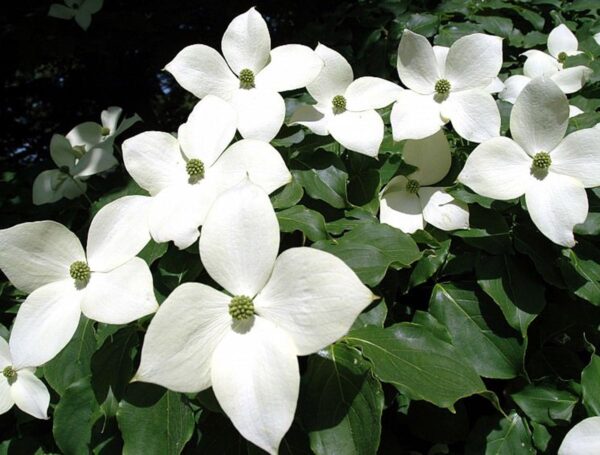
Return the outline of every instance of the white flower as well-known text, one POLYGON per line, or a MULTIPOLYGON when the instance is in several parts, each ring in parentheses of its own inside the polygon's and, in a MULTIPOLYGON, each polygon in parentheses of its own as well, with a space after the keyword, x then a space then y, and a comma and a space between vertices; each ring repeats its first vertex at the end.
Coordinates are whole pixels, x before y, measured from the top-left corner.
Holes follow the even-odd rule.
POLYGON ((179 392, 198 392, 212 386, 220 405, 244 437, 271 454, 277 453, 278 446, 292 423, 298 397, 300 377, 296 356, 311 354, 335 341, 347 332, 358 315, 375 298, 345 263, 331 254, 307 247, 290 248, 277 257, 279 246, 279 228, 277 219, 268 197, 260 187, 245 181, 220 196, 213 206, 202 229, 200 241, 200 255, 207 272, 226 292, 221 292, 203 284, 187 283, 180 286, 166 299, 151 322, 144 341, 139 369, 134 379, 157 384, 179 392))
POLYGON ((364 77, 354 80, 352 68, 344 57, 337 52, 319 43, 315 51, 321 57, 325 64, 318 77, 306 88, 317 102, 315 106, 302 106, 294 112, 290 122, 305 125, 318 135, 332 134, 333 138, 347 149, 370 156, 377 156, 384 134, 384 123, 375 109, 382 108, 394 102, 402 90, 399 86, 383 79, 372 77, 364 77))
MULTIPOLYGON (((550 33, 548 39, 548 47, 550 54, 537 50, 531 50, 523 53, 527 58, 523 68, 523 75, 515 75, 506 79, 504 90, 499 94, 499 98, 511 103, 515 101, 525 86, 534 78, 544 76, 551 78, 565 94, 571 94, 581 89, 593 73, 591 69, 584 66, 579 66, 568 68, 563 68, 563 63, 567 56, 580 54, 576 37, 565 25, 561 24, 550 33)), ((577 115, 577 111, 573 111, 573 115, 577 115)))
POLYGON ((204 45, 193 45, 185 48, 164 68, 170 72, 181 86, 199 98, 212 94, 231 102, 238 114, 238 122, 237 127, 243 137, 268 141, 274 138, 283 124, 285 113, 285 103, 279 92, 297 89, 307 86, 317 75, 324 64, 311 48, 301 45, 282 45, 271 50, 271 41, 266 22, 255 9, 252 8, 245 13, 238 16, 232 20, 224 34, 221 45, 225 61, 216 50, 204 45))
POLYGON ((513 107, 510 120, 510 128, 513 139, 502 137, 494 138, 479 145, 470 155, 458 179, 481 195, 501 200, 507 200, 519 197, 524 194, 529 213, 534 223, 544 235, 557 244, 572 247, 576 244, 572 230, 575 225, 584 221, 588 210, 588 203, 585 188, 600 185, 600 130, 595 128, 579 130, 563 138, 568 127, 569 107, 566 97, 557 85, 548 78, 541 77, 534 80, 525 87, 513 107))
POLYGON ((400 79, 410 90, 403 91, 392 108, 391 119, 394 140, 413 139, 420 139, 433 135, 449 120, 458 134, 469 141, 480 142, 499 135, 500 129, 500 116, 497 106, 488 89, 497 76, 502 64, 502 38, 481 34, 473 34, 460 38, 446 51, 442 47, 433 48, 425 37, 405 30, 398 49, 397 67, 400 79))
POLYGON ((3 414, 12 408, 15 404, 23 411, 39 419, 48 419, 47 412, 50 400, 50 395, 44 383, 35 376, 35 368, 28 367, 20 368, 16 368, 13 364, 10 346, 4 339, 0 337, 0 370, 2 373, 0 377, 0 414, 3 414))
POLYGON ((408 233, 412 233, 425 227, 426 223, 429 223, 445 231, 469 227, 469 217, 468 206, 462 202, 456 200, 441 187, 432 187, 428 186, 440 181, 449 171, 451 164, 451 155, 449 145, 443 132, 439 131, 430 137, 424 139, 407 141, 403 150, 403 161, 419 169, 407 177, 403 176, 394 177, 386 186, 380 194, 380 221, 408 233))
POLYGON ((572 428, 567 433, 558 450, 558 455, 590 455, 600 453, 600 416, 595 416, 584 419, 572 428))
MULTIPOLYGON (((245 179, 247 175, 269 193, 291 181, 291 175, 278 151, 266 142, 249 139, 239 141, 226 148, 235 135, 236 125, 236 113, 229 103, 209 94, 197 104, 185 124, 180 126, 177 139, 169 133, 157 132, 145 132, 123 142, 123 156, 125 167, 136 182, 150 193, 151 197, 136 196, 149 201, 149 228, 153 239, 158 242, 173 241, 181 249, 188 247, 199 237, 198 227, 203 224, 207 212, 217 195, 245 179)), ((131 219, 143 216, 132 211, 131 219)))
POLYGON ((157 304, 153 291, 152 276, 146 262, 134 256, 149 242, 147 220, 141 218, 134 221, 127 219, 127 206, 132 204, 131 198, 143 205, 147 200, 125 197, 104 206, 93 219, 88 232, 87 255, 76 235, 61 224, 51 221, 23 223, 0 231, 0 267, 14 286, 29 295, 19 308, 11 334, 11 354, 15 369, 41 365, 55 356, 70 340, 78 325, 81 313, 94 320, 111 324, 125 324, 156 311, 157 304))

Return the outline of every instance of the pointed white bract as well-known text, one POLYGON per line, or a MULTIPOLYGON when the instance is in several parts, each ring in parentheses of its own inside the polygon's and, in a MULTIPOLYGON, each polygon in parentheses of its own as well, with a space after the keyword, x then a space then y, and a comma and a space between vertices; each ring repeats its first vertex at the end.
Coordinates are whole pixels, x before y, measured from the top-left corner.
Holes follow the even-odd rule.
POLYGON ((53 358, 71 339, 78 325, 81 313, 92 319, 109 324, 125 324, 154 312, 158 306, 154 295, 152 277, 146 262, 134 256, 150 241, 147 219, 139 218, 133 223, 126 218, 133 212, 147 213, 147 209, 138 207, 147 202, 131 195, 113 202, 102 208, 92 221, 88 234, 87 254, 76 236, 64 226, 51 220, 20 224, 0 231, 0 268, 15 286, 29 295, 19 308, 11 334, 11 355, 14 367, 19 369, 41 365, 53 358))
POLYGON ((583 455, 600 453, 600 416, 595 416, 584 419, 569 430, 562 442, 558 450, 558 455, 583 455))
POLYGON ((247 180, 221 194, 209 212, 200 237, 200 257, 208 273, 228 294, 199 283, 187 283, 177 288, 164 302, 150 324, 143 346, 141 362, 135 380, 155 383, 180 392, 197 392, 212 386, 219 403, 243 436, 271 454, 277 453, 280 442, 292 423, 298 397, 300 378, 296 356, 313 353, 335 341, 345 334, 361 311, 375 298, 345 263, 331 254, 306 247, 289 249, 277 257, 279 246, 279 229, 276 216, 266 193, 258 186, 247 180))
POLYGON ((391 120, 394 140, 421 139, 431 136, 449 121, 460 136, 472 142, 482 142, 500 134, 500 115, 495 102, 491 95, 502 63, 502 38, 481 34, 473 34, 458 39, 449 49, 431 45, 425 37, 405 29, 398 50, 397 68, 400 79, 409 89, 402 92, 392 109, 391 120))
POLYGON ((19 409, 39 419, 48 419, 47 412, 50 400, 50 395, 44 383, 35 376, 35 368, 31 367, 15 367, 13 361, 11 354, 11 348, 14 344, 11 339, 11 346, 0 336, 0 415, 11 409, 15 404, 19 409))
POLYGON ((215 50, 205 45, 193 45, 185 48, 165 67, 175 78, 181 86, 199 98, 209 95, 215 95, 231 103, 237 114, 237 128, 244 138, 270 142, 279 131, 283 123, 285 114, 285 105, 283 99, 279 93, 304 87, 315 79, 323 66, 322 60, 308 46, 298 45, 284 45, 271 49, 271 41, 266 22, 256 9, 252 8, 245 13, 238 16, 232 20, 224 34, 221 45, 224 58, 215 50))
MULTIPOLYGON (((123 142, 123 159, 128 172, 139 185, 150 193, 151 197, 136 196, 147 201, 149 225, 151 237, 158 242, 172 241, 181 249, 188 247, 199 237, 198 229, 203 223, 209 208, 220 193, 240 182, 248 176, 269 193, 291 181, 291 175, 278 151, 266 142, 246 138, 228 147, 236 131, 236 113, 229 103, 215 96, 207 95, 195 106, 186 123, 180 126, 177 139, 171 134, 160 132, 145 132, 123 142)), ((133 223, 138 217, 133 216, 129 218, 133 223)))
POLYGON ((417 167, 416 171, 407 176, 395 176, 380 193, 380 221, 408 233, 412 233, 425 227, 429 223, 445 231, 468 228, 469 224, 469 216, 468 207, 465 203, 456 200, 441 187, 429 186, 438 182, 444 178, 450 169, 451 163, 451 156, 450 147, 442 130, 429 137, 419 140, 410 140, 405 143, 403 154, 403 160, 410 165, 417 167))
POLYGON ((569 107, 566 97, 555 83, 550 78, 540 77, 529 83, 518 97, 511 114, 510 127, 513 139, 495 138, 479 145, 470 155, 458 179, 479 194, 496 199, 506 200, 525 195, 526 204, 532 220, 544 235, 557 244, 569 247, 575 246, 573 227, 585 220, 589 208, 585 188, 600 185, 600 130, 593 128, 581 130, 564 137, 568 125, 569 107))
POLYGON ((377 156, 384 134, 384 124, 376 109, 383 108, 396 100, 402 90, 399 86, 383 79, 372 77, 362 77, 354 80, 352 68, 343 56, 326 46, 319 44, 315 51, 325 63, 318 77, 306 88, 316 101, 316 105, 302 106, 295 111, 290 120, 292 124, 302 124, 318 135, 330 135, 347 149, 369 156, 377 156))

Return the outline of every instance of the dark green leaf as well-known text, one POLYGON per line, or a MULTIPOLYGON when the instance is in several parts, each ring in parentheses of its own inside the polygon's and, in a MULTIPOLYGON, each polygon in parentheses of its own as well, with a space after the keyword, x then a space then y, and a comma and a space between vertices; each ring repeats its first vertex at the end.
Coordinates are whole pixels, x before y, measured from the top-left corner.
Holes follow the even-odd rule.
POLYGON ((328 237, 324 218, 319 212, 309 209, 302 205, 296 205, 296 206, 277 212, 277 217, 281 232, 293 232, 298 230, 302 232, 306 237, 312 241, 324 240, 328 237))
POLYGON ((582 401, 587 411, 589 416, 600 416, 600 357, 597 355, 592 355, 591 361, 583 370, 581 375, 582 397, 582 401))
POLYGON ((511 397, 530 419, 546 426, 556 426, 558 423, 570 421, 573 409, 578 401, 578 397, 565 390, 561 390, 549 385, 537 385, 529 384, 518 392, 511 394, 511 397))
POLYGON ((155 261, 163 256, 167 251, 168 247, 168 243, 156 243, 153 239, 146 245, 138 255, 140 258, 144 259, 149 266, 155 261))
POLYGON ((301 185, 293 178, 292 181, 271 195, 271 200, 272 204, 275 209, 282 209, 291 207, 297 204, 302 198, 304 191, 301 185))
POLYGON ((495 417, 483 417, 476 424, 467 441, 466 450, 466 455, 498 455, 535 454, 536 452, 532 444, 532 435, 524 420, 514 411, 507 418, 495 417))
POLYGON ((570 290, 580 297, 595 305, 600 305, 600 250, 594 247, 591 243, 580 241, 574 249, 567 249, 563 250, 563 255, 567 258, 560 262, 560 268, 564 278, 570 290))
POLYGON ((323 153, 323 151, 306 156, 302 156, 296 159, 296 168, 292 170, 292 174, 297 182, 302 186, 307 194, 312 198, 324 201, 333 207, 338 208, 344 208, 347 204, 346 185, 347 187, 348 176, 345 166, 335 154, 331 153, 323 153))

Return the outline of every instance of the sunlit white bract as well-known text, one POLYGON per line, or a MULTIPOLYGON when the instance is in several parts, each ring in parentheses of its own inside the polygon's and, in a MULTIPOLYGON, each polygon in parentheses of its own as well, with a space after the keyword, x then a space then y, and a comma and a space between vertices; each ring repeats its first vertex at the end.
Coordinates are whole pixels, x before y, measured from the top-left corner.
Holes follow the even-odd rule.
POLYGON ((590 455, 600 453, 600 416, 595 416, 584 419, 572 428, 567 434, 561 444, 558 451, 558 455, 590 455))

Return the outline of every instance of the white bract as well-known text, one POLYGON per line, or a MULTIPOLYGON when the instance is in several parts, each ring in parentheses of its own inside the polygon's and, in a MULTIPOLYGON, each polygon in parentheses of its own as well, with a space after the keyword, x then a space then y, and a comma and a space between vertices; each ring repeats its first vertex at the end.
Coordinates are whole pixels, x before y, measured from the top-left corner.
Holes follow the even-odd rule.
MULTIPOLYGON (((198 227, 202 225, 209 209, 215 198, 223 191, 237 184, 248 176, 269 193, 291 181, 291 174, 276 149, 266 142, 249 139, 239 141, 227 147, 235 135, 236 125, 236 113, 229 103, 217 97, 208 95, 195 106, 186 123, 180 126, 177 138, 170 134, 162 132, 145 132, 123 142, 123 159, 128 172, 139 185, 150 193, 151 197, 135 196, 149 201, 149 227, 152 238, 158 242, 173 241, 181 249, 188 247, 199 237, 198 227)), ((139 205, 132 208, 129 218, 134 220, 143 215, 134 213, 136 208, 145 206, 139 205)))
MULTIPOLYGON (((591 69, 584 66, 579 66, 568 68, 563 68, 563 64, 567 56, 579 55, 577 37, 562 23, 550 33, 548 39, 548 46, 549 54, 538 50, 530 50, 523 53, 527 58, 523 68, 523 75, 515 75, 506 79, 504 89, 498 97, 513 104, 525 86, 534 78, 544 76, 551 78, 565 94, 571 94, 581 89, 593 73, 591 69)), ((571 117, 583 113, 577 108, 572 108, 571 117)))
POLYGON ((180 286, 166 299, 151 322, 144 341, 140 367, 134 379, 158 384, 178 392, 196 392, 212 387, 221 406, 244 437, 271 454, 277 453, 279 444, 292 423, 298 397, 300 378, 296 356, 314 353, 343 336, 363 309, 375 298, 345 263, 331 254, 307 247, 290 248, 277 257, 279 246, 279 228, 277 219, 268 197, 262 189, 246 180, 220 196, 211 209, 202 230, 200 241, 200 255, 207 272, 226 292, 221 292, 200 283, 187 283, 180 286))
POLYGON ((380 193, 380 221, 408 233, 412 233, 425 227, 426 223, 430 223, 438 228, 446 231, 469 227, 469 217, 468 206, 464 203, 456 200, 441 187, 428 186, 436 183, 445 177, 451 167, 451 155, 449 145, 443 132, 439 131, 430 137, 419 140, 410 140, 406 142, 403 152, 403 161, 419 169, 408 176, 395 176, 380 193))
POLYGON ((224 34, 221 45, 224 58, 215 50, 207 46, 198 44, 186 47, 164 68, 170 72, 181 86, 199 98, 212 94, 230 102, 237 112, 237 127, 243 137, 248 138, 269 141, 275 137, 283 124, 285 113, 285 103, 279 92, 287 91, 301 88, 312 82, 321 70, 323 63, 313 50, 303 45, 282 45, 271 50, 271 41, 267 25, 263 18, 255 9, 251 9, 233 19, 224 34))
POLYGON ((590 455, 600 453, 600 416, 595 416, 584 419, 576 425, 567 433, 558 450, 558 455, 590 455))
POLYGON ((470 155, 458 179, 481 195, 500 200, 507 200, 519 197, 524 194, 529 213, 534 223, 544 235, 557 244, 570 247, 575 245, 573 227, 585 220, 589 208, 585 188, 600 186, 600 130, 595 128, 580 130, 564 137, 568 125, 569 109, 566 97, 552 79, 540 77, 534 80, 525 87, 513 107, 510 120, 511 139, 504 137, 494 138, 479 145, 470 155))
POLYGON ((499 135, 500 129, 500 115, 496 104, 490 93, 490 86, 496 79, 502 64, 502 38, 477 33, 460 38, 447 50, 442 47, 433 48, 426 38, 405 29, 398 50, 397 68, 400 79, 410 90, 404 90, 392 108, 391 119, 394 140, 413 139, 421 139, 433 135, 449 120, 458 134, 469 141, 480 142, 499 135))
POLYGON ((302 106, 295 111, 289 122, 305 125, 314 133, 320 135, 330 134, 333 138, 347 149, 370 156, 377 156, 384 134, 384 123, 375 109, 383 108, 395 101, 402 90, 399 86, 380 78, 372 77, 364 77, 354 80, 353 71, 347 60, 337 52, 319 43, 315 51, 325 64, 318 77, 306 89, 318 103, 313 106, 302 106))
MULTIPOLYGON (((0 231, 0 267, 14 286, 29 295, 19 308, 12 331, 10 347, 13 365, 16 369, 41 365, 53 358, 71 339, 78 325, 81 313, 93 320, 111 324, 125 324, 154 312, 158 306, 153 291, 152 276, 146 262, 135 256, 150 240, 146 219, 127 220, 127 211, 132 203, 129 197, 124 197, 102 208, 94 218, 89 228, 86 253, 76 235, 64 226, 53 221, 41 221, 20 224, 0 231)), ((136 200, 140 205, 147 202, 143 200, 136 200)))
POLYGON ((9 410, 16 404, 19 409, 39 419, 48 419, 47 412, 50 400, 50 395, 44 383, 35 376, 35 368, 30 367, 18 368, 14 367, 11 355, 11 350, 8 343, 4 339, 0 337, 0 370, 2 373, 0 377, 0 414, 3 414, 9 410))

